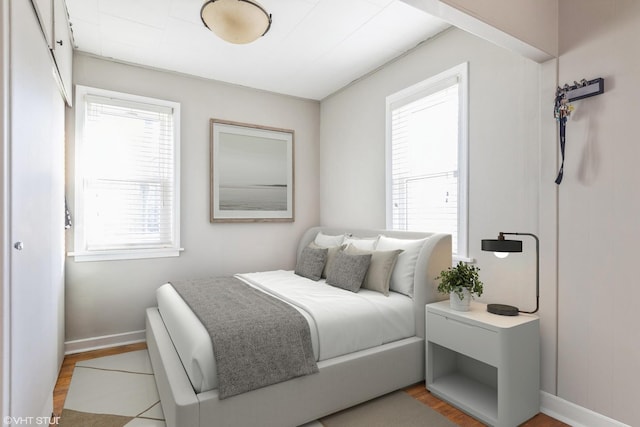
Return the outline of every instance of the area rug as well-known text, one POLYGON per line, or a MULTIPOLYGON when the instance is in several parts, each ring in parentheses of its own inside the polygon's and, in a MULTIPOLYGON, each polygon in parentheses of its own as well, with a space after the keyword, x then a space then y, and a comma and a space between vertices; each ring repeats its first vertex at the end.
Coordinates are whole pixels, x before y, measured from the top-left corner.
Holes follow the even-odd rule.
MULTIPOLYGON (((147 349, 84 361, 76 363, 59 423, 60 427, 166 427, 147 349)), ((345 410, 305 425, 305 427, 456 427, 453 423, 427 406, 402 391, 398 391, 345 410)))
POLYGON ((455 427, 456 425, 437 412, 402 391, 397 391, 321 419, 320 421, 324 427, 455 427))
POLYGON ((75 367, 58 426, 67 427, 165 427, 164 417, 147 349, 78 362, 75 367))
POLYGON ((123 427, 135 418, 106 414, 97 414, 75 411, 67 409, 63 409, 62 415, 59 422, 58 426, 69 427, 81 426, 102 427, 123 427))

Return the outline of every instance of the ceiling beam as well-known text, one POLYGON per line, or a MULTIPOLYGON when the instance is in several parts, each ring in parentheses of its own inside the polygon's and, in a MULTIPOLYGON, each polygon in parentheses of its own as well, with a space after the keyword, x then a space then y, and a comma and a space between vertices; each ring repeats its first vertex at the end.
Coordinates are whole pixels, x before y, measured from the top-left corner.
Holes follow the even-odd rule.
MULTIPOLYGON (((505 28, 509 27, 514 28, 513 20, 530 18, 525 16, 519 17, 511 15, 509 22, 497 22, 497 15, 489 15, 491 7, 487 7, 482 12, 478 6, 472 11, 461 6, 464 1, 458 0, 402 0, 403 2, 420 10, 443 20, 459 28, 502 47, 518 53, 538 63, 542 63, 554 58, 557 54, 557 0, 551 0, 542 3, 548 7, 548 13, 549 21, 546 26, 540 28, 540 33, 533 35, 542 35, 541 31, 548 31, 551 27, 553 37, 544 49, 522 40, 524 34, 516 36, 509 33, 505 28)), ((529 39, 533 38, 530 33, 529 39)))

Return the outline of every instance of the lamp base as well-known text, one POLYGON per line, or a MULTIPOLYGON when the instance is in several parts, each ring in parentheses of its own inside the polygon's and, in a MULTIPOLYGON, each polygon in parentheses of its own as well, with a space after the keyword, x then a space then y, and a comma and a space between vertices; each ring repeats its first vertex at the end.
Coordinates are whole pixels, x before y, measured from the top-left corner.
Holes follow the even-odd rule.
POLYGON ((518 308, 513 306, 501 304, 487 304, 487 311, 494 314, 498 315, 509 316, 518 316, 519 312, 518 308))

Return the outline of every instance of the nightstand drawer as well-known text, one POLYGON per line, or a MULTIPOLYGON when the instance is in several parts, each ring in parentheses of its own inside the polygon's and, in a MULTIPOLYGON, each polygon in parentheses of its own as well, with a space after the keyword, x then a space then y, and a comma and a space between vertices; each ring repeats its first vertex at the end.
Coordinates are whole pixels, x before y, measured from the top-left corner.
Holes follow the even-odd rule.
POLYGON ((437 314, 431 312, 427 312, 426 331, 428 341, 435 343, 493 366, 497 366, 499 361, 499 344, 498 333, 454 318, 437 314))

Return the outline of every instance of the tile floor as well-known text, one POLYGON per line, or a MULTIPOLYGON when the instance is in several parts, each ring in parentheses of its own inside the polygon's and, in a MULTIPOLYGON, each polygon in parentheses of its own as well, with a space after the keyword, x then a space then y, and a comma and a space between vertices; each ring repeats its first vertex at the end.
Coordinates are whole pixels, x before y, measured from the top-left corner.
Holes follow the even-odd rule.
POLYGON ((150 361, 147 350, 142 350, 83 361, 76 364, 67 396, 65 401, 64 408, 76 411, 98 414, 111 414, 130 417, 135 417, 124 426, 129 427, 165 427, 164 419, 150 361))

